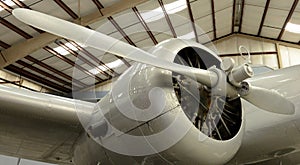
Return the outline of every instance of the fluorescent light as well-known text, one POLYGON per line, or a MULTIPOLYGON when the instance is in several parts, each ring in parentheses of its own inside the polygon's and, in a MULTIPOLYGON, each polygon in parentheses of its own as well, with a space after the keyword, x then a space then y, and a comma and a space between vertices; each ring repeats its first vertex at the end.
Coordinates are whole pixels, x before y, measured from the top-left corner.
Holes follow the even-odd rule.
POLYGON ((55 51, 62 55, 66 55, 70 53, 65 49, 63 47, 59 46, 59 47, 54 48, 55 51))
POLYGON ((185 9, 186 8, 187 8, 186 0, 177 0, 177 1, 164 5, 164 6, 166 10, 169 14, 173 14, 181 11, 185 9))
MULTIPOLYGON (((70 54, 66 49, 60 46, 57 47, 53 49, 60 54, 65 56, 66 55, 70 54)), ((63 44, 74 51, 78 51, 78 50, 73 44, 69 43, 67 43, 63 44)), ((84 48, 85 47, 87 46, 77 43, 78 45, 84 48)))
MULTIPOLYGON (((159 8, 153 9, 153 10, 141 13, 141 15, 147 23, 155 21, 160 19, 164 17, 164 15, 161 7, 157 7, 159 8)), ((168 14, 174 14, 183 10, 186 8, 187 8, 186 0, 177 0, 177 1, 167 4, 164 5, 165 8, 168 14)))
POLYGON ((297 33, 300 34, 300 25, 298 24, 294 24, 290 22, 288 22, 285 28, 285 30, 293 33, 297 33))
MULTIPOLYGON (((116 60, 112 62, 106 64, 107 67, 102 66, 104 65, 102 65, 98 66, 99 69, 103 71, 107 71, 107 69, 108 71, 107 66, 109 68, 115 68, 119 67, 123 64, 124 64, 122 60, 118 59, 119 60, 116 60)), ((99 72, 97 68, 95 68, 88 71, 92 73, 95 75, 99 74, 99 72)))
MULTIPOLYGON (((2 0, 5 4, 11 7, 15 6, 16 4, 11 0, 2 0)), ((4 10, 4 8, 0 7, 0 11, 4 10)), ((23 1, 25 0, 21 0, 19 1, 23 1)))
MULTIPOLYGON (((65 45, 71 49, 75 51, 79 50, 75 47, 75 46, 70 43, 66 43, 65 45)), ((82 47, 79 43, 78 45, 82 47)))
POLYGON ((178 37, 178 38, 183 39, 191 39, 195 38, 195 33, 194 32, 190 32, 188 33, 183 35, 178 37))

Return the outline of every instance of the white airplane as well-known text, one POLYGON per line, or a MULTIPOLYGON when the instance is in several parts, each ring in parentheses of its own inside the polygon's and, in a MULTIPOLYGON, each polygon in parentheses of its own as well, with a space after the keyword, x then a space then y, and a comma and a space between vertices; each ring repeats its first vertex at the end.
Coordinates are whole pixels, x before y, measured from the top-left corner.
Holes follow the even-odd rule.
POLYGON ((225 59, 221 62, 220 58, 213 52, 204 46, 194 42, 177 39, 173 39, 160 43, 148 52, 142 50, 100 33, 72 23, 47 15, 38 12, 25 9, 14 9, 14 16, 27 24, 62 37, 70 39, 96 49, 103 50, 137 62, 120 77, 110 92, 97 104, 71 99, 1 86, 0 90, 0 119, 0 154, 8 155, 58 164, 92 165, 107 164, 253 164, 257 163, 266 164, 295 164, 300 162, 299 154, 300 146, 300 73, 300 65, 253 76, 253 69, 247 63, 235 68, 232 59, 225 59))

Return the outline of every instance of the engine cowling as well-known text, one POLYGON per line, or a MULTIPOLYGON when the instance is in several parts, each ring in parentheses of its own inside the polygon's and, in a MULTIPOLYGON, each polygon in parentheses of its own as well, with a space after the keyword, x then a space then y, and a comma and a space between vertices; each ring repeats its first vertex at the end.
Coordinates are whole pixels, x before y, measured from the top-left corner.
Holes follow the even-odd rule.
MULTIPOLYGON (((187 163, 216 164, 223 164, 231 159, 238 150, 241 144, 244 131, 244 124, 242 107, 240 98, 230 99, 213 93, 213 91, 195 82, 188 82, 189 79, 181 75, 173 73, 173 85, 176 96, 182 110, 193 125, 186 137, 170 149, 171 154, 177 152, 176 157, 183 160, 187 163)), ((155 50, 153 51, 157 56, 167 54, 177 54, 169 59, 173 59, 173 62, 192 67, 204 69, 208 69, 215 66, 219 69, 221 60, 215 53, 202 45, 193 42, 180 40, 176 39, 172 39, 157 46, 159 50, 155 50)))
MULTIPOLYGON (((240 98, 229 99, 198 83, 191 79, 175 73, 143 64, 135 64, 125 72, 115 83, 111 92, 101 100, 93 113, 84 116, 88 121, 83 121, 85 129, 94 140, 108 150, 112 151, 125 157, 130 157, 139 162, 152 162, 161 163, 167 161, 175 163, 184 164, 190 163, 197 164, 223 164, 230 160, 236 153, 240 147, 244 130, 244 126, 243 113, 240 98)), ((220 63, 220 58, 207 48, 200 44, 189 41, 185 41, 178 39, 172 39, 161 43, 154 47, 150 52, 154 55, 158 56, 163 59, 184 65, 206 69, 213 67, 219 67, 220 63)))

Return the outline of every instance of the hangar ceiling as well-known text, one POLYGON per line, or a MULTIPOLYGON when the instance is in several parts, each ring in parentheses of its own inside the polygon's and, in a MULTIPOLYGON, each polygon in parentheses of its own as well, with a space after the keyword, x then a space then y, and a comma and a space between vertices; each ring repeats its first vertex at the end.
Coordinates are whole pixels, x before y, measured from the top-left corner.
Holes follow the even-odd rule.
POLYGON ((221 39, 234 34, 239 34, 285 42, 291 44, 298 45, 300 40, 300 5, 297 0, 212 0, 109 0, 0 0, 0 46, 1 52, 0 65, 4 70, 33 81, 48 88, 65 93, 70 93, 72 89, 72 80, 74 90, 84 89, 96 83, 102 83, 124 72, 134 62, 114 55, 96 51, 78 43, 49 34, 24 24, 12 16, 12 10, 16 8, 26 8, 43 12, 63 19, 68 20, 99 31, 135 46, 147 49, 166 39, 175 37, 191 39, 203 44, 221 39), (73 70, 74 66, 78 72, 74 75, 73 70), (181 16, 179 19, 173 15, 181 16), (194 27, 191 22, 195 23, 194 27))

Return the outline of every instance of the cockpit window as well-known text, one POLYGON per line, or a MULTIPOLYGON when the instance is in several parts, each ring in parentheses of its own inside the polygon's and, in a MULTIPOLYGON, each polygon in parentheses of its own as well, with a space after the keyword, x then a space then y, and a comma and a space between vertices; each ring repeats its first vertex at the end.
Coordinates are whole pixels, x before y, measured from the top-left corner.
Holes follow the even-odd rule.
POLYGON ((273 71, 273 69, 267 66, 252 66, 254 74, 255 75, 261 74, 264 73, 271 71, 273 71))

